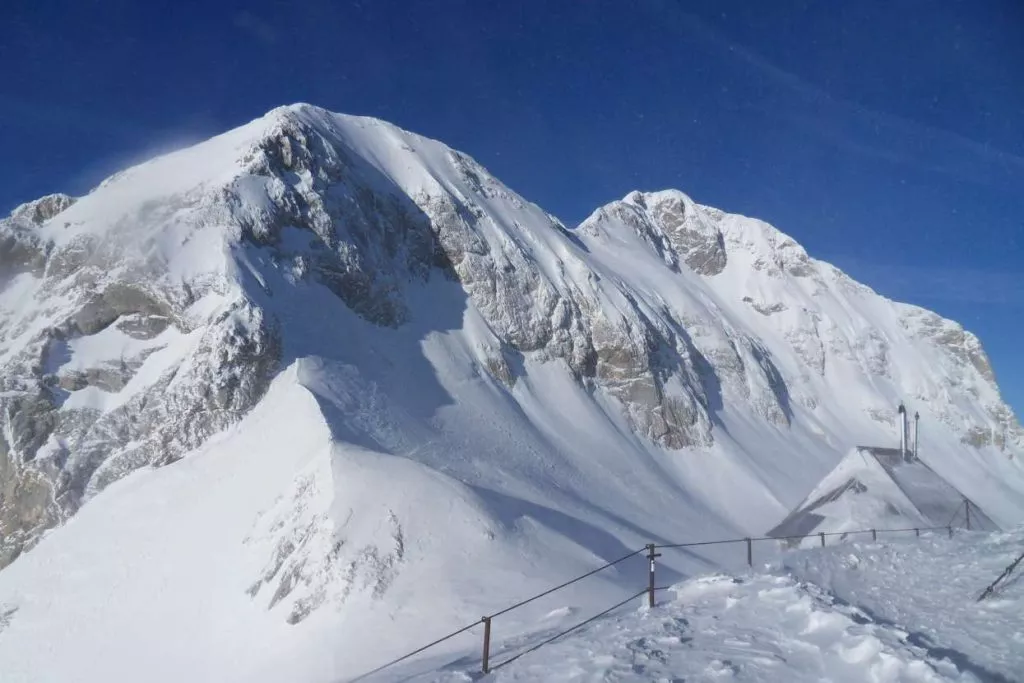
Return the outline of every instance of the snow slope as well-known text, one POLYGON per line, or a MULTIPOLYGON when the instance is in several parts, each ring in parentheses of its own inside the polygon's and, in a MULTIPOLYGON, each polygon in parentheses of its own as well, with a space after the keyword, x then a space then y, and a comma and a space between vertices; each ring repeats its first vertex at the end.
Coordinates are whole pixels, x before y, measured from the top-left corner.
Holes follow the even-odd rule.
POLYGON ((39 546, 0 573, 0 604, 11 610, 7 625, 0 629, 0 658, 4 681, 41 681, 196 680, 259 680, 283 680, 284 671, 294 672, 299 680, 315 680, 318 663, 301 648, 302 638, 281 619, 270 619, 241 589, 260 575, 261 557, 245 558, 243 541, 253 532, 254 519, 281 494, 282 486, 302 473, 322 479, 325 465, 329 475, 330 436, 322 420, 317 420, 312 397, 284 375, 235 433, 211 440, 205 451, 165 469, 141 469, 110 487, 65 524, 51 532, 39 546))
MULTIPOLYGON (((652 613, 643 608, 627 615, 603 621, 565 642, 558 642, 496 671, 494 681, 606 680, 637 681, 666 680, 705 681, 724 680, 772 683, 832 681, 839 682, 931 682, 961 680, 948 666, 942 676, 919 648, 906 645, 897 630, 863 621, 857 611, 835 604, 825 593, 787 577, 764 576, 742 577, 712 575, 675 586, 652 613)), ((426 675, 421 680, 473 680, 469 675, 446 676, 426 675)))
MULTIPOLYGON (((1021 429, 1003 402, 977 338, 930 312, 885 300, 804 251, 772 226, 698 205, 679 192, 634 193, 599 210, 574 231, 517 195, 472 160, 440 143, 377 121, 294 104, 231 132, 119 173, 81 199, 56 195, 27 204, 0 223, 0 567, 0 603, 7 605, 0 640, 0 668, 34 680, 218 680, 329 680, 371 668, 429 633, 443 633, 647 543, 759 535, 786 515, 855 444, 896 440, 895 407, 901 399, 922 415, 921 458, 1005 525, 1024 515, 1021 429), (173 657, 155 672, 144 663, 173 657)), ((635 585, 637 568, 622 569, 566 595, 573 610, 598 606, 635 585)), ((665 557, 668 580, 743 560, 742 554, 714 548, 665 557)), ((527 610, 507 627, 521 630, 547 612, 527 610)))
MULTIPOLYGON (((997 683, 1019 680, 1024 667, 1024 619, 1021 615, 1024 587, 1018 573, 993 597, 979 604, 976 596, 1019 554, 1024 537, 1020 528, 1010 533, 959 533, 951 540, 942 534, 878 543, 852 543, 830 548, 788 553, 754 573, 708 575, 681 582, 663 593, 652 611, 641 598, 551 644, 525 654, 508 665, 501 664, 580 620, 582 615, 569 615, 558 624, 540 624, 532 633, 497 641, 492 661, 498 668, 486 681, 654 680, 787 682, 792 681, 910 682, 923 681, 963 681, 997 683)), ((474 681, 480 654, 471 651, 402 665, 371 680, 474 681)))
POLYGON ((1018 527, 1008 532, 958 532, 951 541, 942 534, 923 535, 920 542, 873 544, 860 542, 850 547, 836 547, 823 552, 803 551, 786 555, 780 566, 802 580, 813 582, 842 601, 856 606, 873 622, 892 625, 906 633, 905 641, 927 651, 931 657, 948 660, 964 673, 967 679, 1000 683, 1020 680, 1024 669, 1024 575, 1019 571, 1001 584, 993 596, 979 603, 977 598, 1024 549, 1024 532, 1018 527))

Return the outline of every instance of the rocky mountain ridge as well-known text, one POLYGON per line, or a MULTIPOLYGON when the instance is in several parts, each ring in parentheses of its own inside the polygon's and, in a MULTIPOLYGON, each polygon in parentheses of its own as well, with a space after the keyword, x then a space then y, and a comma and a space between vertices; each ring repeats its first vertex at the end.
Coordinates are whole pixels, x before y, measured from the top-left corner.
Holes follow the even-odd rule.
MULTIPOLYGON (((290 105, 214 139, 120 172, 80 199, 55 194, 21 206, 0 223, 0 568, 107 486, 139 468, 169 464, 236 423, 258 404, 275 376, 298 359, 346 348, 345 325, 320 329, 317 316, 341 316, 338 310, 302 310, 305 293, 326 290, 349 312, 384 336, 412 329, 463 336, 475 378, 524 406, 521 382, 534 383, 538 366, 560 366, 634 449, 626 457, 756 451, 761 435, 823 453, 821 471, 859 438, 887 440, 895 434, 895 404, 906 399, 937 425, 933 439, 968 449, 980 465, 1021 452, 1024 435, 1011 410, 1000 399, 994 375, 978 340, 961 326, 917 307, 889 302, 828 264, 813 259, 793 240, 765 223, 696 204, 679 191, 635 192, 598 210, 573 231, 510 190, 466 155, 378 120, 333 114, 308 105, 290 105)), ((797 460, 749 466, 770 499, 789 504, 784 471, 803 466, 797 460)), ((386 452, 401 451, 393 426, 358 424, 350 430, 386 452)))

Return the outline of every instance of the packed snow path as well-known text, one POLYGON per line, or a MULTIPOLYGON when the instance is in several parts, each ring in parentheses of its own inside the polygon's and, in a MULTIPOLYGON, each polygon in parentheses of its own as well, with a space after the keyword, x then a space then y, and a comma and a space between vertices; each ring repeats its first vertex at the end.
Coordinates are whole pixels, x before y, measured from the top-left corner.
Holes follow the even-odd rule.
MULTIPOLYGON (((1012 578, 989 599, 979 605, 976 595, 999 572, 1024 541, 1024 530, 1011 533, 961 533, 951 541, 940 534, 894 543, 856 543, 820 550, 795 552, 764 568, 770 573, 733 576, 718 574, 691 579, 663 592, 653 612, 638 602, 502 667, 502 663, 583 618, 568 608, 554 612, 566 619, 538 633, 498 641, 491 660, 497 668, 485 681, 648 681, 867 682, 964 681, 992 683, 1019 681, 1024 670, 1024 581, 1012 578)), ((455 682, 480 679, 472 651, 445 666, 438 660, 417 662, 378 680, 455 682)))
MULTIPOLYGON (((741 577, 714 575, 685 582, 670 590, 653 612, 643 607, 600 621, 494 672, 486 681, 736 681, 794 683, 803 681, 896 682, 961 680, 955 667, 931 661, 925 650, 905 643, 899 630, 875 623, 854 608, 836 603, 815 587, 784 576, 760 575, 741 577)), ((469 681, 474 677, 462 672, 429 674, 412 680, 469 681)), ((499 663, 522 648, 516 643, 497 656, 499 663)))

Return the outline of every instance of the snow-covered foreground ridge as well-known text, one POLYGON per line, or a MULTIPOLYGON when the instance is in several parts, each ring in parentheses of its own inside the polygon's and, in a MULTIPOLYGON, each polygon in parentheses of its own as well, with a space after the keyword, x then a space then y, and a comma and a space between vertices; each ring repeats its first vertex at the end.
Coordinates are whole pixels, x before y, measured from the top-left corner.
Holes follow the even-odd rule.
MULTIPOLYGON (((759 535, 784 518, 852 446, 897 444, 896 405, 902 400, 922 416, 921 460, 1005 527, 1024 515, 1021 428, 1002 400, 980 342, 953 321, 877 296, 763 222, 700 206, 679 192, 631 193, 570 230, 459 152, 383 122, 297 105, 278 109, 239 129, 117 174, 79 200, 57 194, 25 205, 0 223, 0 567, 0 598, 11 614, 0 619, 0 669, 32 672, 42 654, 26 645, 44 632, 47 652, 64 651, 30 680, 331 680, 399 655, 422 629, 450 630, 647 543, 759 535), (370 635, 386 627, 396 636, 385 640, 370 635)), ((614 576, 570 597, 577 607, 600 604, 626 584, 614 576)), ((680 576, 722 562, 713 554, 675 557, 669 568, 680 576)))
MULTIPOLYGON (((977 602, 978 593, 1024 547, 1024 534, 1018 529, 1010 533, 983 534, 959 532, 952 540, 941 534, 923 536, 920 540, 883 543, 854 543, 825 549, 790 553, 756 573, 706 575, 677 584, 663 594, 654 609, 633 604, 497 669, 487 681, 649 681, 653 680, 791 682, 811 681, 860 682, 964 681, 994 683, 1019 681, 1024 668, 1024 584, 1019 573, 989 600, 977 602)), ((475 653, 467 651, 411 663, 384 680, 452 682, 476 680, 469 666, 475 653)), ((560 629, 556 613, 536 631, 508 639, 494 650, 499 662, 535 645, 560 629)))

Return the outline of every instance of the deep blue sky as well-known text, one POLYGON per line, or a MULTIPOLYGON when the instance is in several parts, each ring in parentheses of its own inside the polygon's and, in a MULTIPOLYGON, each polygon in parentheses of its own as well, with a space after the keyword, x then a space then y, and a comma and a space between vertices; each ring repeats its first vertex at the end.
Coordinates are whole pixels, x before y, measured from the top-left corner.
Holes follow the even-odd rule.
POLYGON ((833 262, 884 294, 935 309, 979 333, 995 364, 1006 398, 1024 414, 1024 238, 1024 4, 1017 0, 759 1, 708 0, 423 2, 298 0, 241 2, 40 0, 10 3, 0 11, 0 212, 49 191, 84 192, 113 169, 245 122, 280 104, 305 100, 337 111, 379 116, 470 153, 519 192, 571 223, 633 189, 680 188, 702 203, 766 219, 798 239, 813 255, 833 262))

